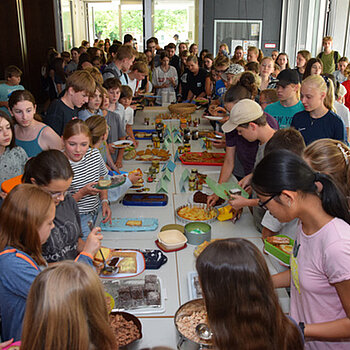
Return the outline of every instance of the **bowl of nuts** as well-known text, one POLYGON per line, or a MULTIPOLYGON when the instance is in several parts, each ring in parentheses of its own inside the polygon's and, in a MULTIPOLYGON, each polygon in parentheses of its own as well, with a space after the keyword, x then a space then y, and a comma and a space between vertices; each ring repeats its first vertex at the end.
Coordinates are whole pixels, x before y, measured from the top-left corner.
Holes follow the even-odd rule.
POLYGON ((142 338, 142 325, 139 319, 135 316, 129 313, 125 312, 111 312, 109 316, 110 320, 110 324, 115 335, 117 340, 118 348, 122 348, 129 345, 137 340, 142 338))
POLYGON ((205 340, 198 335, 196 328, 199 324, 208 324, 207 315, 205 304, 203 299, 194 299, 182 305, 177 311, 175 315, 174 320, 175 326, 179 334, 180 338, 178 345, 178 349, 186 348, 187 349, 213 349, 212 340, 205 340))

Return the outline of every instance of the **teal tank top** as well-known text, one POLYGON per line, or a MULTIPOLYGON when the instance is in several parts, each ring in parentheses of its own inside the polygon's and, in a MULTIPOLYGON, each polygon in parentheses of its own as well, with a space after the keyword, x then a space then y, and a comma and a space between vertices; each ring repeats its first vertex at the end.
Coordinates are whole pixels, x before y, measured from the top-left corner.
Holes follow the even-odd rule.
POLYGON ((30 141, 26 141, 15 139, 16 145, 22 147, 25 151, 27 153, 28 157, 33 157, 37 155, 43 150, 39 145, 38 141, 41 133, 42 133, 43 129, 47 127, 47 125, 41 128, 36 138, 30 141))

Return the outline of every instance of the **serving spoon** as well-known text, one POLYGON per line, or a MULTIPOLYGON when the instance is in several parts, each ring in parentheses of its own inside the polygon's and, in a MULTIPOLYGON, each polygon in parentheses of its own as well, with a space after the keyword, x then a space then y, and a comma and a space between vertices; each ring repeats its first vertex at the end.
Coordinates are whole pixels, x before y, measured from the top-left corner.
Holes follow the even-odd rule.
MULTIPOLYGON (((116 266, 111 266, 107 265, 105 258, 101 249, 99 249, 99 251, 102 257, 103 263, 103 267, 101 272, 103 273, 104 271, 108 273, 109 274, 113 273, 120 269, 116 266)), ((88 226, 91 232, 93 230, 94 226, 92 221, 88 221, 88 226)))
POLYGON ((197 334, 199 337, 200 338, 204 340, 211 340, 212 336, 212 333, 210 329, 207 324, 203 323, 200 323, 196 326, 195 330, 197 334))

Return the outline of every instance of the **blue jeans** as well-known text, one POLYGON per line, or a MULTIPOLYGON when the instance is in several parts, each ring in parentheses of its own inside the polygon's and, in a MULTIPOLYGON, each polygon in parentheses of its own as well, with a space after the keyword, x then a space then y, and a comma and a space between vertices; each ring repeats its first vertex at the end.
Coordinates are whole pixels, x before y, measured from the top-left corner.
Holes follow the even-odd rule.
POLYGON ((91 231, 88 225, 88 222, 91 221, 95 227, 96 220, 98 215, 98 210, 97 210, 92 212, 81 214, 80 215, 81 222, 82 236, 83 234, 82 238, 85 242, 87 238, 91 231))

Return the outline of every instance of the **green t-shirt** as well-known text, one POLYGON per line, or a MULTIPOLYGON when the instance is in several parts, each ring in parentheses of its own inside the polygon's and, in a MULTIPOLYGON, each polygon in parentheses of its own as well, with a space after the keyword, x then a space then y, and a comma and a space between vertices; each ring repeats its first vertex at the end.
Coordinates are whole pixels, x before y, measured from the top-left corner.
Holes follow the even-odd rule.
POLYGON ((269 114, 276 119, 278 123, 280 128, 288 128, 290 125, 295 114, 299 112, 304 110, 304 107, 300 100, 298 103, 293 106, 287 107, 282 106, 279 100, 276 102, 269 105, 265 107, 265 112, 269 114))
POLYGON ((330 55, 329 53, 328 55, 323 52, 318 55, 317 57, 320 58, 323 64, 323 73, 334 74, 332 73, 336 70, 336 66, 334 57, 335 53, 337 55, 336 60, 338 62, 340 58, 339 56, 340 56, 338 52, 334 51, 331 51, 330 55))

